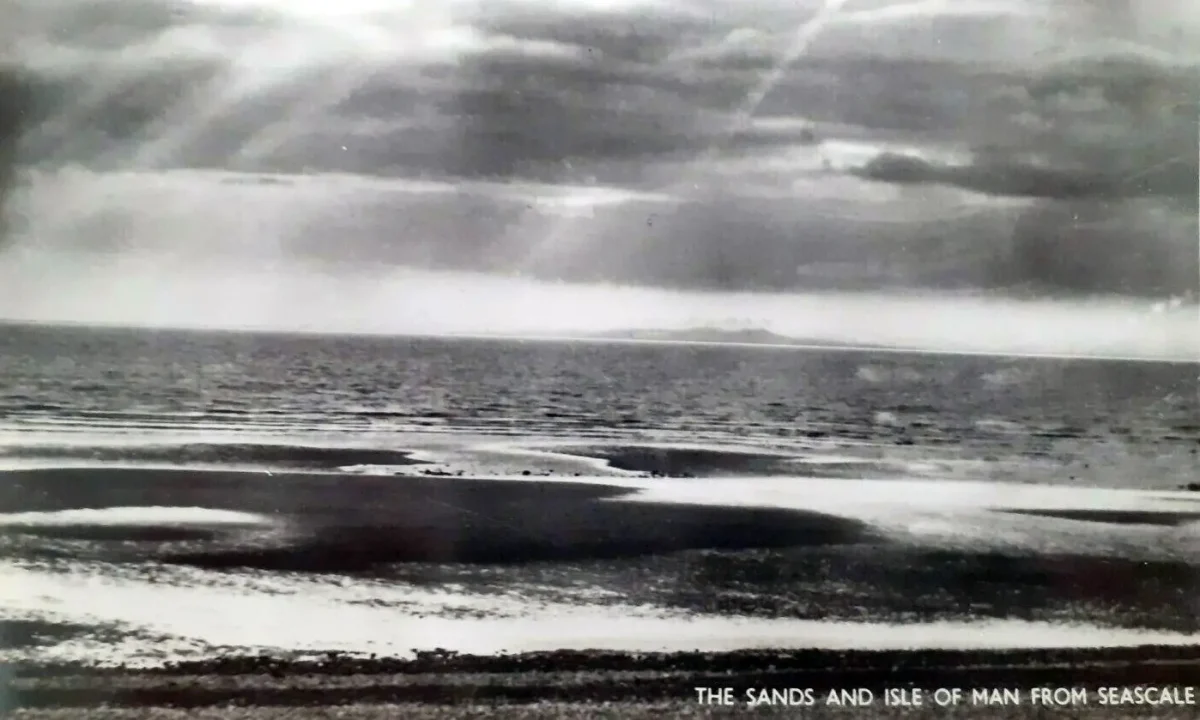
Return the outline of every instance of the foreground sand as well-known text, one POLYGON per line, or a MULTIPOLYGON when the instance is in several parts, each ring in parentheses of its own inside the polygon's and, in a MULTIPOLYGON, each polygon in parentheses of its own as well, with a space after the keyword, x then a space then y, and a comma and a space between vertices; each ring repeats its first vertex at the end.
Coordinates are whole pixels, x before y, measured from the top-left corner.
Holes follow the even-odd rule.
POLYGON ((334 655, 311 661, 287 661, 258 657, 233 658, 147 670, 64 667, 14 667, 5 700, 18 718, 219 718, 223 720, 283 718, 466 718, 492 716, 524 718, 779 717, 996 717, 1195 717, 1196 706, 1099 706, 1097 688, 1138 685, 1200 687, 1200 648, 1147 647, 1109 650, 957 652, 953 651, 885 652, 785 651, 649 654, 566 652, 487 657, 427 654, 414 660, 358 659, 334 655), (1021 705, 938 707, 927 694, 939 688, 1014 688, 1023 692, 1021 705), (751 708, 741 701, 746 689, 814 688, 816 707, 762 706, 751 708), (1085 688, 1088 703, 1054 707, 1031 705, 1029 691, 1036 687, 1085 688), (876 694, 872 706, 840 708, 823 704, 829 689, 869 688, 876 694), (881 693, 887 688, 925 688, 927 698, 921 707, 884 707, 881 693), (703 705, 696 701, 697 686, 734 688, 740 704, 730 707, 703 705))

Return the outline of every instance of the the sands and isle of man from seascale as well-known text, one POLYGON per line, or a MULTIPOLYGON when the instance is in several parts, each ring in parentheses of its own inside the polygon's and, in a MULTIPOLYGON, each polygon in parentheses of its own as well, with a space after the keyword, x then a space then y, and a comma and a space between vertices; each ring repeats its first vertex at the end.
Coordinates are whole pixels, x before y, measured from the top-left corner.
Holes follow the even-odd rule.
POLYGON ((934 688, 887 688, 880 692, 865 688, 849 688, 820 691, 809 688, 750 688, 740 691, 731 687, 698 687, 694 689, 696 701, 702 705, 759 707, 764 706, 787 706, 808 707, 823 706, 868 708, 874 706, 897 707, 950 706, 1033 706, 1056 707, 1083 706, 1177 706, 1196 705, 1196 688, 1189 686, 1132 686, 1119 687, 1083 688, 1079 687, 983 688, 942 687, 934 688))

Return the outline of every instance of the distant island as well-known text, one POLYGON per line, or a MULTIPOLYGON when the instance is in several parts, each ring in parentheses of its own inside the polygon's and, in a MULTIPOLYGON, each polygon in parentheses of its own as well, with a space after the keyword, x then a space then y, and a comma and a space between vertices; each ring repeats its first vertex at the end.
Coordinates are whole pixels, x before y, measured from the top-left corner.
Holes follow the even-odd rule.
MULTIPOLYGON (((682 342, 748 344, 813 346, 827 346, 834 347, 845 346, 843 342, 792 337, 783 335, 761 328, 742 328, 730 329, 710 327, 697 327, 681 329, 651 329, 615 331, 598 335, 603 339, 623 340, 682 342)), ((863 347, 887 347, 882 345, 864 344, 863 347)))
POLYGON ((730 329, 699 327, 672 330, 664 329, 652 329, 619 331, 603 334, 604 337, 616 339, 738 343, 783 344, 793 344, 799 342, 794 338, 784 336, 761 328, 730 329))

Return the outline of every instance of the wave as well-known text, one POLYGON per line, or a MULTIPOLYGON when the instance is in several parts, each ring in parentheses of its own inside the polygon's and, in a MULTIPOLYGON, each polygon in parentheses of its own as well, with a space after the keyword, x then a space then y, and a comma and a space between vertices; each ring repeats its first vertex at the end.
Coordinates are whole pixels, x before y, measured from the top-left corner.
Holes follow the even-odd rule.
POLYGON ((167 463, 173 465, 223 465, 276 467, 282 469, 336 470, 342 467, 360 465, 386 465, 399 466, 422 463, 410 457, 412 452, 382 449, 333 447, 287 444, 242 444, 186 443, 157 445, 17 445, 0 448, 0 456, 17 459, 62 460, 80 460, 107 463, 167 463))
POLYGON ((598 606, 565 601, 527 603, 518 594, 488 595, 387 583, 344 583, 298 576, 223 576, 168 567, 151 575, 78 565, 63 573, 0 561, 0 607, 8 618, 100 626, 105 632, 73 637, 37 651, 46 660, 158 664, 170 659, 226 656, 231 648, 357 652, 406 657, 415 649, 441 647, 462 652, 485 653, 582 648, 631 650, 723 650, 752 647, 898 648, 1093 647, 1149 644, 1195 645, 1197 635, 1160 629, 1122 628, 1086 620, 1067 623, 1010 619, 961 619, 905 623, 857 619, 783 618, 683 615, 668 608, 629 604, 598 606))
POLYGON ((216 541, 233 531, 260 530, 272 528, 278 524, 277 520, 264 515, 228 510, 197 507, 171 507, 167 506, 87 508, 51 511, 36 511, 0 514, 0 535, 34 537, 55 540, 74 540, 98 542, 136 542, 167 543, 197 541, 202 542, 216 541))
POLYGON ((140 507, 123 507, 93 508, 48 511, 37 511, 0 514, 0 528, 20 527, 78 525, 160 526, 164 525, 215 526, 258 526, 274 524, 272 519, 262 515, 237 511, 196 507, 178 507, 160 506, 140 507))
MULTIPOLYGON (((546 449, 524 451, 530 456, 577 458, 598 463, 601 470, 615 470, 623 474, 664 478, 727 478, 734 477, 777 478, 782 477, 866 479, 870 477, 919 476, 929 464, 883 458, 836 456, 744 447, 684 444, 680 443, 644 443, 634 444, 609 442, 604 444, 539 446, 546 449)), ((815 442, 826 436, 825 431, 808 431, 808 439, 815 442)), ((508 451, 516 455, 522 451, 514 446, 508 451)))

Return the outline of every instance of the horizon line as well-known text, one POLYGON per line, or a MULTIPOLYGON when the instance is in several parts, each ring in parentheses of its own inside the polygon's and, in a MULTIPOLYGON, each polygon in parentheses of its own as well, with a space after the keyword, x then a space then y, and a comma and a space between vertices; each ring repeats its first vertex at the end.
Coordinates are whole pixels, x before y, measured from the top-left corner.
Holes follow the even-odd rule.
POLYGON ((83 329, 158 332, 324 337, 405 338, 443 340, 498 340, 518 342, 541 342, 675 346, 776 350, 846 352, 1058 360, 1076 360, 1102 362, 1127 362, 1173 364, 1200 364, 1200 348, 1195 356, 1173 355, 1132 355, 1085 353, 1062 353, 993 349, 968 349, 872 344, 858 344, 795 338, 795 342, 760 342, 612 337, 601 334, 519 334, 507 333, 447 332, 443 333, 376 330, 326 330, 253 327, 140 325, 136 324, 23 320, 0 317, 0 325, 54 329, 83 329))

